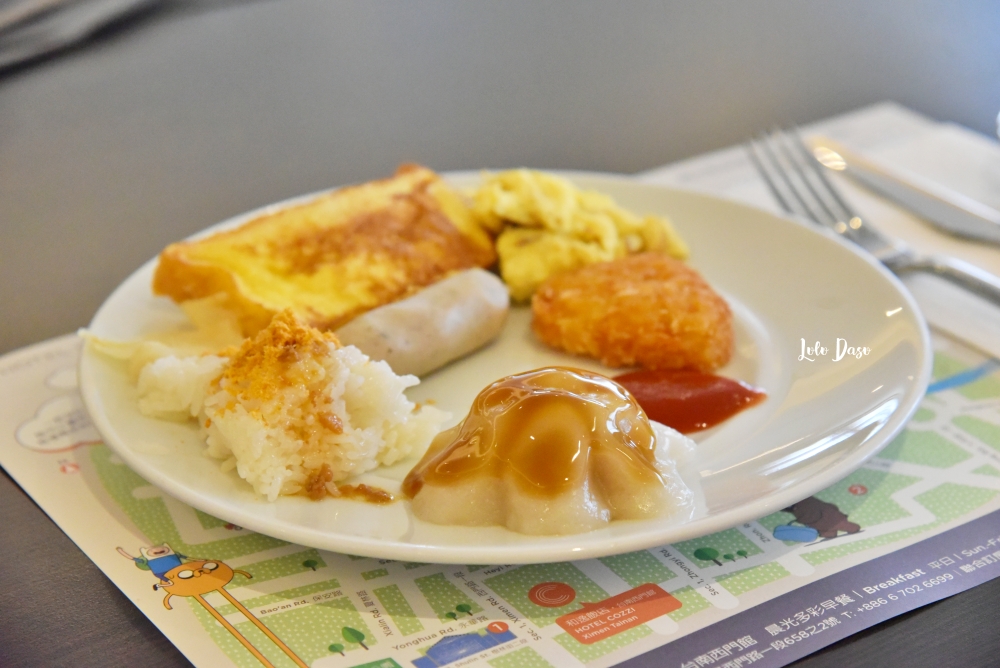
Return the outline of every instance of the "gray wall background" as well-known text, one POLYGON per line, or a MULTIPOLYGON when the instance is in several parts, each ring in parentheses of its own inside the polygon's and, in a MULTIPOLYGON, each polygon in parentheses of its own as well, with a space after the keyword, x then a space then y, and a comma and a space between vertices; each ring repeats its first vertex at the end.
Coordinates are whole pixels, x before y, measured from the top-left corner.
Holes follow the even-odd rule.
POLYGON ((992 134, 1000 102, 1000 4, 995 1, 868 1, 808 2, 794 0, 625 2, 389 2, 354 2, 169 3, 81 48, 0 78, 0 353, 84 326, 109 291, 164 245, 236 213, 300 193, 389 174, 401 161, 419 161, 439 170, 518 166, 634 172, 728 145, 773 125, 806 122, 882 100, 894 100, 931 116, 992 134))

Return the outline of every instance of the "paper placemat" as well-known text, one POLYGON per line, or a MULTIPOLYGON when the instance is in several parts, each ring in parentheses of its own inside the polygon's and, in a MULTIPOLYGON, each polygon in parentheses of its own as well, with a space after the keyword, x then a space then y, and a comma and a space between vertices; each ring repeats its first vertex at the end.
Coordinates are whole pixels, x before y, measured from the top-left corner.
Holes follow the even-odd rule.
POLYGON ((670 642, 660 656, 678 665, 781 665, 888 617, 1000 574, 1000 512, 1000 474, 1000 375, 994 362, 946 338, 936 337, 935 382, 910 426, 874 460, 837 484, 786 511, 695 540, 607 558, 559 564, 450 566, 352 557, 294 545, 234 526, 177 502, 133 473, 103 444, 91 426, 76 388, 77 339, 67 336, 0 358, 0 392, 8 398, 0 408, 0 463, 69 536, 196 665, 203 666, 487 666, 610 666, 670 642), (205 559, 219 566, 193 586, 165 586, 159 577, 173 568, 203 569, 205 559), (770 612, 740 613, 766 602, 770 612), (878 557, 891 553, 891 561, 879 567, 878 557), (922 540, 946 536, 927 547, 922 540))

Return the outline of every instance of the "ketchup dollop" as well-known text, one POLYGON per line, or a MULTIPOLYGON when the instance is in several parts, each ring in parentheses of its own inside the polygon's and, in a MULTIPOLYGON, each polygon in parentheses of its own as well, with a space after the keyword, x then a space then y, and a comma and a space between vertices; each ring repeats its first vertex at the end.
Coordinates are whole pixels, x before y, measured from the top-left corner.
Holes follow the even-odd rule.
POLYGON ((719 376, 690 370, 640 370, 616 376, 614 380, 629 390, 649 417, 682 433, 689 433, 706 429, 716 425, 743 410, 759 403, 767 397, 765 392, 742 382, 719 376))

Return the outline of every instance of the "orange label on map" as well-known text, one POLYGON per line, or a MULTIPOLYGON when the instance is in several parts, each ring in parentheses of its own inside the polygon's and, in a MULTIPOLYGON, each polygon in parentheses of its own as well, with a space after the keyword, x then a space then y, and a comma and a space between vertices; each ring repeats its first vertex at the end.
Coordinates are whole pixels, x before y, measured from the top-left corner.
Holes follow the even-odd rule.
POLYGON ((652 583, 643 585, 602 601, 584 604, 582 609, 562 616, 556 619, 556 623, 582 644, 591 644, 609 637, 681 608, 682 603, 660 587, 652 583))

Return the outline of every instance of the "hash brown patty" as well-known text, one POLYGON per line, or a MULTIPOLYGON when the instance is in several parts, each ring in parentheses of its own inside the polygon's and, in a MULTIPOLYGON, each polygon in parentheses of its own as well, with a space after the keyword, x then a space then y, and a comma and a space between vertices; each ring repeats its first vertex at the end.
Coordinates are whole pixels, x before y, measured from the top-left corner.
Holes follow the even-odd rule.
POLYGON ((590 265, 551 277, 537 290, 532 300, 533 330, 548 345, 571 353, 592 357, 611 367, 639 366, 651 369, 694 369, 705 372, 714 370, 728 363, 733 349, 732 313, 728 305, 695 270, 680 261, 660 253, 648 252, 608 262, 590 265))

